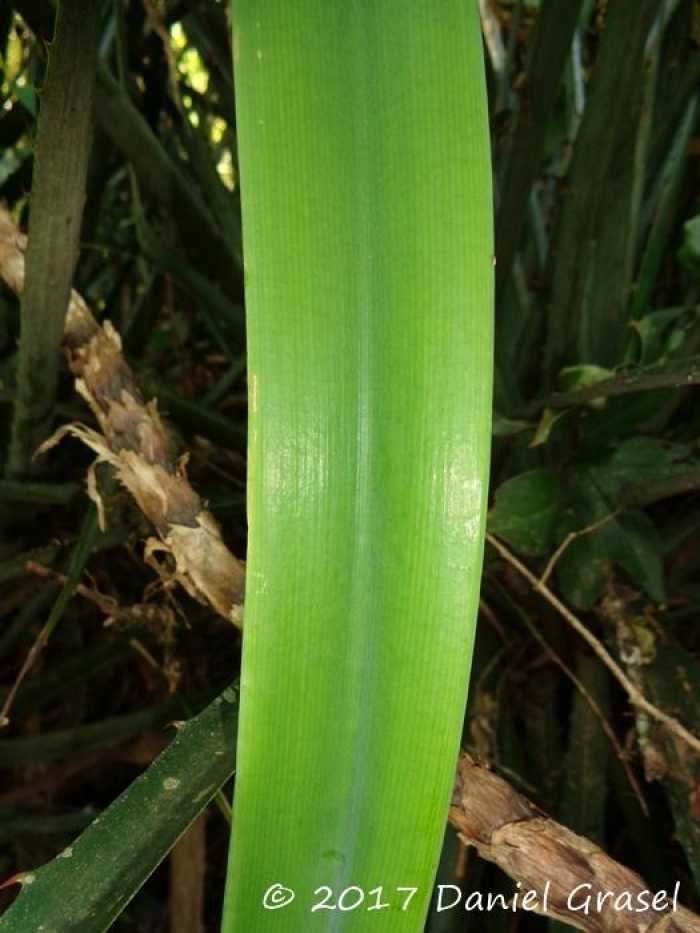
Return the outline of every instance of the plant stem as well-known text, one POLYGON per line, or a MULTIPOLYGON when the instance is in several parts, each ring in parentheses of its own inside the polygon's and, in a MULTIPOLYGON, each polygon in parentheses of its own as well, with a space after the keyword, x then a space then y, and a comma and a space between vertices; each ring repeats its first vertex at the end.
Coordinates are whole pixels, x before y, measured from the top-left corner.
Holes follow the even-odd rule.
POLYGON ((42 96, 35 148, 28 246, 26 255, 27 275, 21 302, 20 362, 10 450, 6 471, 12 479, 34 472, 31 456, 51 431, 58 378, 59 348, 75 268, 79 254, 79 239, 92 131, 92 109, 96 53, 102 6, 100 2, 85 3, 80 0, 61 0, 58 7, 55 37, 50 49, 45 89, 42 96))

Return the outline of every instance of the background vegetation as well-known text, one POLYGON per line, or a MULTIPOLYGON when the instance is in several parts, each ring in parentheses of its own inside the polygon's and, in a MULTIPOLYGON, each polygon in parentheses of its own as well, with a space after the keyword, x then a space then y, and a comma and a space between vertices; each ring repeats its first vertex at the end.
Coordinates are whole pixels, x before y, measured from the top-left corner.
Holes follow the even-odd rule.
MULTIPOLYGON (((698 720, 700 673, 698 662, 700 471, 696 385, 700 380, 700 231, 697 128, 700 16, 698 0, 571 0, 564 11, 558 0, 482 0, 497 201, 497 357, 490 531, 547 583, 547 593, 536 593, 504 551, 488 548, 465 744, 566 825, 589 836, 661 889, 680 880, 683 901, 697 909, 700 868, 699 756, 632 706, 619 680, 563 618, 550 595, 561 598, 650 701, 691 727, 698 720)), ((0 442, 6 478, 0 484, 0 678, 8 723, 0 740, 0 872, 4 877, 52 858, 131 781, 165 744, 164 724, 198 709, 230 681, 238 666, 239 634, 179 591, 156 585, 140 554, 147 529, 127 497, 103 475, 109 530, 100 533, 82 487, 90 456, 71 442, 22 470, 10 461, 11 415, 18 369, 19 311, 12 293, 0 292, 0 442), (45 625, 51 636, 16 690, 12 687, 45 625), (120 611, 106 620, 95 593, 115 598, 120 611)), ((226 5, 212 0, 132 0, 107 7, 101 21, 94 95, 95 124, 75 286, 123 335, 126 355, 167 416, 181 450, 190 452, 189 475, 222 523, 235 554, 245 554, 246 381, 234 94, 226 5)), ((31 192, 35 124, 54 15, 49 0, 12 0, 0 11, 0 195, 22 221, 31 192)), ((126 932, 171 929, 167 914, 202 916, 205 930, 217 929, 227 842, 226 806, 212 807, 114 926, 126 932)), ((440 880, 461 879, 469 890, 512 890, 512 883, 460 847, 447 831, 440 880)), ((55 414, 59 422, 88 418, 63 369, 55 414)), ((528 915, 489 915, 489 930, 543 929, 548 922, 528 915)), ((432 930, 483 930, 483 919, 454 911, 436 917, 432 930)))

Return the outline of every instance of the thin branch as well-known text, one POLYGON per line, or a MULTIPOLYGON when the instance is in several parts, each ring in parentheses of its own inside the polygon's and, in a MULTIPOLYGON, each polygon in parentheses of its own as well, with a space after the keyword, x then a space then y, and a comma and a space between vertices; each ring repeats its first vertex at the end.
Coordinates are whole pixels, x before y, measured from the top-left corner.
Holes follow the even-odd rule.
POLYGON ((540 578, 541 584, 546 584, 560 558, 565 551, 576 539, 592 532, 618 515, 620 511, 616 510, 597 521, 585 527, 569 533, 555 550, 547 564, 540 578))
POLYGON ((694 355, 688 357, 663 361, 641 366, 633 367, 619 374, 579 389, 556 393, 527 405, 520 414, 524 417, 533 416, 544 408, 560 409, 586 404, 594 400, 612 397, 632 393, 667 388, 681 388, 700 384, 700 356, 694 355))
POLYGON ((700 754, 700 740, 675 719, 650 702, 632 682, 602 644, 562 601, 493 535, 487 533, 486 537, 489 544, 530 583, 534 590, 544 598, 592 649, 602 662, 610 671, 627 694, 631 704, 648 714, 653 719, 667 727, 670 732, 689 745, 696 753, 700 754))
POLYGON ((529 619, 525 618, 523 620, 533 635, 569 679, 588 705, 595 716, 612 747, 645 816, 650 814, 640 786, 612 727, 594 697, 574 672, 545 639, 534 624, 529 619))

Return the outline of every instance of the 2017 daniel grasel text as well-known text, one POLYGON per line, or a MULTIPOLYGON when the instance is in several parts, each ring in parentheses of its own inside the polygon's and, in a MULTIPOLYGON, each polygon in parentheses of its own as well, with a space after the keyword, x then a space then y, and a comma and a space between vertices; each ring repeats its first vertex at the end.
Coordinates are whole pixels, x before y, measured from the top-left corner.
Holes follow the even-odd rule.
MULTIPOLYGON (((597 889, 590 883, 580 883, 569 891, 563 904, 559 895, 557 908, 588 915, 599 913, 604 909, 622 912, 640 912, 652 911, 661 913, 674 912, 678 909, 680 882, 676 882, 672 891, 662 890, 655 892, 648 889, 629 891, 605 891, 597 889)), ((487 912, 498 910, 522 910, 536 912, 543 915, 549 913, 553 882, 548 879, 542 889, 522 889, 520 881, 516 886, 516 891, 509 897, 503 894, 486 893, 477 891, 465 892, 457 885, 445 884, 438 885, 434 909, 439 912, 458 908, 466 911, 487 912)))

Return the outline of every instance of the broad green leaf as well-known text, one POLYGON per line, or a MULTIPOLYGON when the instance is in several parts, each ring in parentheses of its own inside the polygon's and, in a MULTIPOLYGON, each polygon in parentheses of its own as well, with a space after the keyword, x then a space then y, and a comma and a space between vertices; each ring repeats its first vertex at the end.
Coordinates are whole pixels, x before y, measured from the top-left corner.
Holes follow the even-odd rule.
POLYGON ((243 653, 239 762, 223 929, 229 931, 422 931, 441 847, 461 732, 479 591, 490 440, 493 292, 492 196, 482 47, 477 3, 385 0, 332 3, 307 0, 236 0, 232 7, 246 281, 250 400, 248 581, 243 653), (356 909, 312 910, 323 884, 335 905, 345 889, 364 900, 356 909), (275 883, 294 890, 296 897, 285 909, 265 910, 264 896, 275 883), (418 888, 408 904, 400 886, 418 888), (386 906, 368 914, 378 897, 386 906))
POLYGON ((666 597, 663 579, 662 554, 661 544, 657 530, 652 521, 642 511, 627 511, 616 520, 605 524, 598 530, 598 539, 602 547, 616 563, 626 570, 634 583, 642 587, 657 602, 664 602, 666 597))
POLYGON ((545 553, 550 549, 555 529, 559 520, 562 503, 562 494, 560 480, 554 471, 541 469, 520 474, 505 482, 496 491, 494 504, 489 513, 489 532, 502 538, 517 550, 524 553, 536 555, 545 553))
POLYGON ((606 582, 610 579, 612 563, 602 548, 598 546, 591 535, 583 535, 571 541, 558 560, 556 567, 557 582, 564 600, 578 610, 589 610, 603 593, 606 582))
POLYGON ((595 479, 598 485, 611 502, 617 504, 621 492, 626 488, 667 475, 674 467, 674 449, 657 437, 636 436, 623 441, 605 457, 600 459, 591 469, 595 471, 595 479))
MULTIPOLYGON (((606 459, 579 469, 568 481, 567 491, 578 526, 571 528, 571 517, 567 516, 560 527, 561 538, 570 531, 588 528, 598 525, 580 539, 590 541, 590 546, 575 542, 568 548, 589 548, 589 557, 596 557, 599 562, 610 560, 625 569, 634 584, 643 588, 654 600, 661 601, 665 598, 662 562, 662 545, 654 524, 643 512, 629 510, 614 517, 615 499, 604 491, 606 459)), ((619 475, 612 470, 608 478, 611 490, 618 489, 619 475)))

